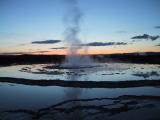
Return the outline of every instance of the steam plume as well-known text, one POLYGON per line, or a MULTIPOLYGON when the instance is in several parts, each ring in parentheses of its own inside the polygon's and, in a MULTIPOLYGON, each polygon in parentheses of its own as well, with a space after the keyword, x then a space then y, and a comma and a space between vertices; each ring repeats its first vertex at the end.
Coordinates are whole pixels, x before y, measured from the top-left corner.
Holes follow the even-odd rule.
POLYGON ((66 4, 67 12, 66 16, 64 18, 65 27, 64 38, 68 46, 69 50, 69 54, 74 55, 76 55, 78 51, 81 47, 80 48, 81 41, 78 36, 80 32, 80 23, 83 15, 79 7, 78 6, 78 0, 66 0, 66 4))
MULTIPOLYGON (((65 64, 69 64, 73 66, 77 66, 87 64, 91 62, 90 58, 87 56, 81 56, 78 54, 78 50, 83 46, 80 45, 82 45, 81 41, 79 37, 79 34, 81 30, 80 25, 82 18, 83 14, 81 10, 78 5, 78 1, 80 0, 65 0, 66 4, 67 12, 64 18, 65 29, 64 34, 64 39, 67 44, 68 51, 68 55, 67 55, 65 64)), ((84 52, 88 53, 86 51, 84 52)), ((88 49, 84 49, 86 50, 88 49)))

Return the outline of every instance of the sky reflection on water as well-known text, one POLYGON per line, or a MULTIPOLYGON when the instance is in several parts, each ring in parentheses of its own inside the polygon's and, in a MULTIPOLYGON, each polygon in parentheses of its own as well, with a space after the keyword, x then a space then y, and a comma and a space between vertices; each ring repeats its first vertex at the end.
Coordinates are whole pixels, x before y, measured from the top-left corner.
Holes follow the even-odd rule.
POLYGON ((18 78, 35 79, 56 79, 65 80, 69 79, 83 81, 87 81, 85 80, 92 81, 115 81, 134 80, 150 80, 154 79, 155 80, 160 78, 160 69, 159 71, 160 66, 158 65, 138 64, 133 64, 115 63, 111 63, 103 65, 100 67, 91 68, 81 69, 77 69, 75 72, 75 69, 59 69, 61 70, 55 69, 44 69, 44 68, 46 65, 21 65, 5 67, 1 67, 0 72, 0 77, 13 77, 18 78), (76 75, 78 77, 75 79, 71 78, 76 75), (29 69, 25 71, 24 72, 25 69, 29 69))
MULTIPOLYGON (((146 87, 124 88, 116 88, 112 89, 108 88, 77 88, 69 87, 71 88, 65 87, 52 86, 44 87, 38 86, 24 85, 9 83, 0 83, 0 111, 8 110, 23 109, 30 109, 35 110, 47 107, 68 100, 77 99, 100 98, 113 97, 117 97, 123 95, 149 95, 153 96, 155 95, 160 96, 160 88, 156 87, 146 87)), ((111 80, 113 81, 128 80, 157 79, 158 81, 160 72, 159 69, 159 65, 154 65, 134 64, 123 64, 117 63, 113 64, 104 64, 101 68, 83 69, 67 69, 58 70, 64 74, 49 74, 31 73, 37 71, 42 72, 42 68, 47 65, 21 65, 5 67, 1 67, 0 72, 0 77, 11 77, 33 79, 61 79, 70 81, 71 80, 75 80, 79 81, 84 80, 93 80, 98 81, 111 80), (139 76, 133 75, 134 73, 137 74, 140 73, 150 73, 154 74, 146 78, 139 76), (27 68, 33 72, 26 72, 20 71, 27 67, 27 68)), ((65 108, 66 107, 75 106, 80 106, 82 103, 79 101, 66 104, 65 108)), ((75 118, 82 115, 81 111, 77 111, 71 118, 75 118)), ((105 101, 93 101, 95 105, 99 105, 105 101)), ((46 69, 49 71, 57 71, 57 69, 51 70, 46 69)))

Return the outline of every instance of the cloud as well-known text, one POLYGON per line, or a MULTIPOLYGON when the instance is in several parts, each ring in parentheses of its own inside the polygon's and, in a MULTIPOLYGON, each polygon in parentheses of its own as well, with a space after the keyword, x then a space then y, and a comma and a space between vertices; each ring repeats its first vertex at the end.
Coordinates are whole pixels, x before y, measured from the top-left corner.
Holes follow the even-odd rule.
POLYGON ((33 52, 29 52, 32 53, 45 53, 50 51, 35 51, 33 52))
POLYGON ((155 29, 160 29, 160 26, 155 26, 155 29))
MULTIPOLYGON (((91 43, 87 43, 79 45, 80 46, 107 46, 120 45, 126 45, 129 43, 123 42, 89 42, 91 43)), ((67 47, 56 47, 54 48, 50 48, 53 49, 57 50, 60 49, 67 49, 67 47)), ((73 47, 77 47, 79 46, 75 46, 73 47)))
POLYGON ((27 54, 23 52, 3 52, 5 53, 0 53, 0 55, 16 55, 23 54, 27 54))
POLYGON ((158 39, 159 37, 160 39, 160 36, 159 35, 155 36, 153 36, 146 34, 142 34, 144 35, 135 36, 130 39, 140 39, 138 40, 143 39, 144 39, 153 41, 158 39))
POLYGON ((92 43, 82 44, 82 46, 106 46, 119 45, 127 45, 127 43, 123 42, 90 42, 92 43))
POLYGON ((60 49, 67 49, 67 47, 57 47, 53 48, 50 49, 57 49, 55 50, 60 49))
POLYGON ((159 44, 155 46, 160 46, 160 44, 159 44))
POLYGON ((127 31, 119 30, 120 31, 116 31, 116 33, 123 34, 123 33, 127 33, 127 31))
POLYGON ((49 52, 50 51, 34 51, 32 52, 8 52, 0 53, 0 55, 17 55, 28 54, 32 54, 37 53, 37 54, 49 52))
POLYGON ((60 40, 46 40, 42 41, 36 41, 30 42, 33 44, 54 44, 62 41, 60 40))

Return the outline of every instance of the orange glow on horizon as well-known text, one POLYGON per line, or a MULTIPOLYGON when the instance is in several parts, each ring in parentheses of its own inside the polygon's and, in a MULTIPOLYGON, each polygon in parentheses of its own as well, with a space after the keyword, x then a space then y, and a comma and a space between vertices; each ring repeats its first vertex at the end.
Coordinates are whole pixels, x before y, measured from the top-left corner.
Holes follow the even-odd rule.
MULTIPOLYGON (((148 49, 144 49, 140 51, 139 49, 139 51, 137 50, 138 51, 131 49, 91 49, 86 52, 86 51, 82 49, 78 51, 77 55, 78 54, 83 55, 88 55, 86 54, 91 55, 92 55, 96 54, 94 55, 99 54, 109 54, 122 53, 126 53, 141 52, 160 52, 160 50, 158 49, 152 48, 151 50, 151 47, 148 51, 148 49)), ((53 50, 55 51, 50 51, 43 53, 37 53, 39 52, 35 53, 33 54, 51 55, 65 55, 70 54, 66 51, 68 50, 53 50)))
MULTIPOLYGON (((109 54, 122 53, 126 53, 143 52, 160 52, 160 48, 158 47, 153 46, 149 46, 138 44, 134 44, 136 45, 119 46, 115 46, 99 47, 88 47, 87 49, 83 48, 78 50, 77 54, 87 55, 87 54, 91 55, 94 54, 109 54)), ((30 46, 29 48, 31 49, 28 49, 28 46, 23 46, 25 47, 17 47, 5 49, 0 49, 1 50, 0 54, 7 54, 11 53, 16 54, 16 53, 18 54, 19 53, 26 54, 43 55, 68 55, 69 53, 67 49, 61 49, 53 50, 49 49, 46 47, 34 47, 30 46)))

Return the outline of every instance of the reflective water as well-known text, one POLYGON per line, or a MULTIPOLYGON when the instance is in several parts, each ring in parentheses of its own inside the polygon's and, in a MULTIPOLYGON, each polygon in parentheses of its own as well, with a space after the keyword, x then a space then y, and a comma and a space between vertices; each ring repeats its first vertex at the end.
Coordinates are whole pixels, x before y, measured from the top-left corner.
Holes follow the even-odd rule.
POLYGON ((100 98, 111 97, 115 97, 123 95, 160 95, 160 88, 147 87, 127 88, 118 88, 114 89, 102 88, 96 88, 88 89, 82 88, 84 89, 74 88, 66 88, 54 86, 50 87, 29 86, 23 85, 9 84, 5 83, 7 84, 1 84, 0 89, 0 109, 1 111, 5 110, 24 109, 36 109, 43 108, 62 102, 66 100, 74 99, 78 99, 85 98, 85 99, 92 98, 100 98))
POLYGON ((87 68, 71 69, 50 69, 55 67, 48 68, 51 66, 54 66, 52 65, 43 65, 45 64, 37 65, 21 65, 5 67, 1 67, 0 70, 0 77, 13 77, 18 78, 37 79, 55 79, 66 80, 70 79, 71 81, 71 77, 76 75, 77 77, 76 81, 77 80, 82 81, 115 81, 134 80, 150 80, 154 79, 155 80, 160 78, 160 65, 137 64, 129 64, 119 63, 115 63, 105 64, 103 63, 98 65, 100 65, 100 67, 87 68))
MULTIPOLYGON (((87 113, 90 117, 86 117, 86 120, 91 120, 91 118, 98 119, 97 117, 101 118, 111 114, 113 114, 112 111, 104 112, 105 105, 109 110, 111 104, 117 109, 124 108, 128 104, 126 100, 122 100, 104 99, 102 98, 114 98, 119 96, 130 95, 137 95, 141 96, 145 95, 152 96, 160 96, 160 87, 145 87, 123 88, 116 88, 112 89, 108 88, 80 88, 52 86, 48 87, 35 86, 29 85, 25 85, 9 83, 0 83, 0 119, 4 118, 8 119, 8 116, 12 120, 14 117, 17 118, 17 115, 24 120, 31 119, 32 114, 32 110, 39 111, 46 113, 41 119, 47 120, 51 114, 54 118, 56 115, 56 119, 61 120, 65 118, 64 115, 68 119, 74 118, 78 120, 87 113), (19 110, 18 112, 8 113, 3 112, 7 110, 19 110), (97 116, 98 110, 101 116, 97 116), (57 105, 58 106, 55 110, 53 107, 57 105), (94 98, 91 100, 87 100, 86 99, 94 98), (92 115, 93 113, 97 115, 96 116, 92 115), (66 100, 73 100, 72 102, 66 100), (20 112, 21 109, 24 112, 20 112), (56 112, 60 110, 62 112, 56 112), (80 100, 84 98, 85 100, 80 100), (79 100, 75 102, 74 100, 79 100), (70 114, 67 112, 71 112, 70 114), (26 111, 29 110, 29 112, 26 111)), ((96 81, 113 81, 136 80, 160 80, 160 65, 134 64, 130 64, 114 63, 112 64, 99 64, 99 67, 74 69, 57 69, 59 68, 51 69, 53 65, 44 64, 38 65, 18 65, 6 67, 0 67, 0 77, 7 77, 24 78, 37 80, 40 79, 46 79, 50 80, 59 79, 63 80, 96 81)), ((160 102, 144 99, 146 100, 132 100, 134 97, 128 100, 131 104, 130 108, 134 106, 131 103, 136 104, 133 109, 137 109, 142 103, 146 104, 142 107, 148 110, 152 110, 149 106, 152 102, 152 105, 160 105, 160 102)), ((156 115, 154 116, 159 115, 160 107, 155 108, 148 113, 152 112, 156 115)), ((144 109, 141 117, 144 118, 144 109)), ((120 114, 117 111, 116 114, 120 114)), ((116 119, 120 117, 119 115, 116 119)))

